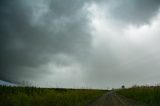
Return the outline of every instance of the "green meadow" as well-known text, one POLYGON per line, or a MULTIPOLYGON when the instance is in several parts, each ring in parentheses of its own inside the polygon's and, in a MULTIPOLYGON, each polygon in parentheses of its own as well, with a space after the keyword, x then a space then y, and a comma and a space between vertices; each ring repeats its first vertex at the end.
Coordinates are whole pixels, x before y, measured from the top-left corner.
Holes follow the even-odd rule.
POLYGON ((14 87, 0 86, 0 106, 84 106, 97 98, 102 95, 106 92, 105 90, 101 90, 85 89, 71 89, 49 88, 45 88, 27 87, 14 87))
POLYGON ((142 102, 148 104, 150 106, 160 106, 160 86, 135 86, 131 88, 118 90, 117 93, 119 93, 119 94, 128 98, 134 99, 134 100, 142 102))

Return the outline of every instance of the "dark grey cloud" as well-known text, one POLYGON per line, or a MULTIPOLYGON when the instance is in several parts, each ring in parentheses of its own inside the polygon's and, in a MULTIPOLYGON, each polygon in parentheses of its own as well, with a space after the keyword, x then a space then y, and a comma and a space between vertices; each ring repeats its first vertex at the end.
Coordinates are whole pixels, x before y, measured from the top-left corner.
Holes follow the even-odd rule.
POLYGON ((85 12, 82 12, 83 5, 83 1, 78 1, 69 0, 71 1, 61 0, 40 0, 42 1, 37 0, 33 1, 23 0, 16 0, 12 1, 8 0, 4 0, 0 2, 0 34, 0 62, 1 66, 0 73, 0 80, 7 80, 19 82, 27 78, 35 78, 38 76, 42 76, 49 73, 44 69, 43 71, 35 68, 47 63, 52 60, 53 56, 59 54, 65 54, 74 56, 80 54, 78 55, 83 55, 87 50, 90 44, 90 36, 88 32, 88 22, 86 17, 85 12))
POLYGON ((105 6, 104 7, 104 8, 108 8, 110 10, 106 12, 108 12, 113 16, 111 17, 117 19, 115 20, 119 20, 129 23, 140 24, 149 23, 150 19, 156 15, 159 9, 160 3, 160 1, 158 0, 118 0, 120 1, 114 0, 108 0, 107 2, 102 0, 101 5, 105 6))

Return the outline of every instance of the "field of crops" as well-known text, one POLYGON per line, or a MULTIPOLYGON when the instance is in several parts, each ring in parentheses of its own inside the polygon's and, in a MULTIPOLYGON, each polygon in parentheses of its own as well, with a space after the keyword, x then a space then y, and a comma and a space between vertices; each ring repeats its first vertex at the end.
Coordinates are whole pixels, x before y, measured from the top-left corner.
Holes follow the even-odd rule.
POLYGON ((89 102, 95 99, 105 93, 107 91, 102 90, 76 89, 62 89, 44 88, 26 87, 12 87, 0 86, 0 106, 83 106, 89 102))
POLYGON ((160 86, 151 86, 153 87, 146 86, 142 86, 140 87, 136 86, 131 88, 126 89, 122 89, 118 91, 117 92, 121 95, 125 96, 125 97, 133 99, 147 104, 150 106, 160 106, 160 86))

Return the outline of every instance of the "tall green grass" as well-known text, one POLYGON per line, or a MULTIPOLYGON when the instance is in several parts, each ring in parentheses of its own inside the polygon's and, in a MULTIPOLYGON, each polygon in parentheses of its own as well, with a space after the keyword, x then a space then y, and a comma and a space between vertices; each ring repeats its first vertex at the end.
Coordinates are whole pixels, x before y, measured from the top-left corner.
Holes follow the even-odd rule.
POLYGON ((101 90, 77 89, 62 89, 44 88, 26 87, 12 87, 0 86, 0 106, 85 106, 89 101, 93 100, 98 97, 102 95, 102 94, 107 91, 101 90))
POLYGON ((117 91, 118 93, 126 97, 131 98, 138 101, 148 104, 151 106, 160 106, 160 86, 151 86, 153 87, 146 86, 142 86, 140 87, 136 86, 131 88, 126 89, 122 89, 117 91))

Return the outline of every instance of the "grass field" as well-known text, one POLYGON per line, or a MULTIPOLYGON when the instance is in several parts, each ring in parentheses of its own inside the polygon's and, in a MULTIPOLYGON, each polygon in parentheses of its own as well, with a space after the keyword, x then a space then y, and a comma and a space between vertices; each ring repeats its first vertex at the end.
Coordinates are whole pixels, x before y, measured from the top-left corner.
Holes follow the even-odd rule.
POLYGON ((14 87, 0 86, 0 106, 84 106, 89 102, 95 99, 105 93, 107 91, 101 90, 81 89, 63 89, 45 88, 25 87, 14 87))
POLYGON ((148 104, 150 106, 160 106, 160 86, 151 86, 153 87, 145 86, 137 87, 139 86, 135 87, 137 86, 130 88, 126 89, 122 89, 117 91, 118 94, 119 92, 119 94, 132 99, 148 104))

